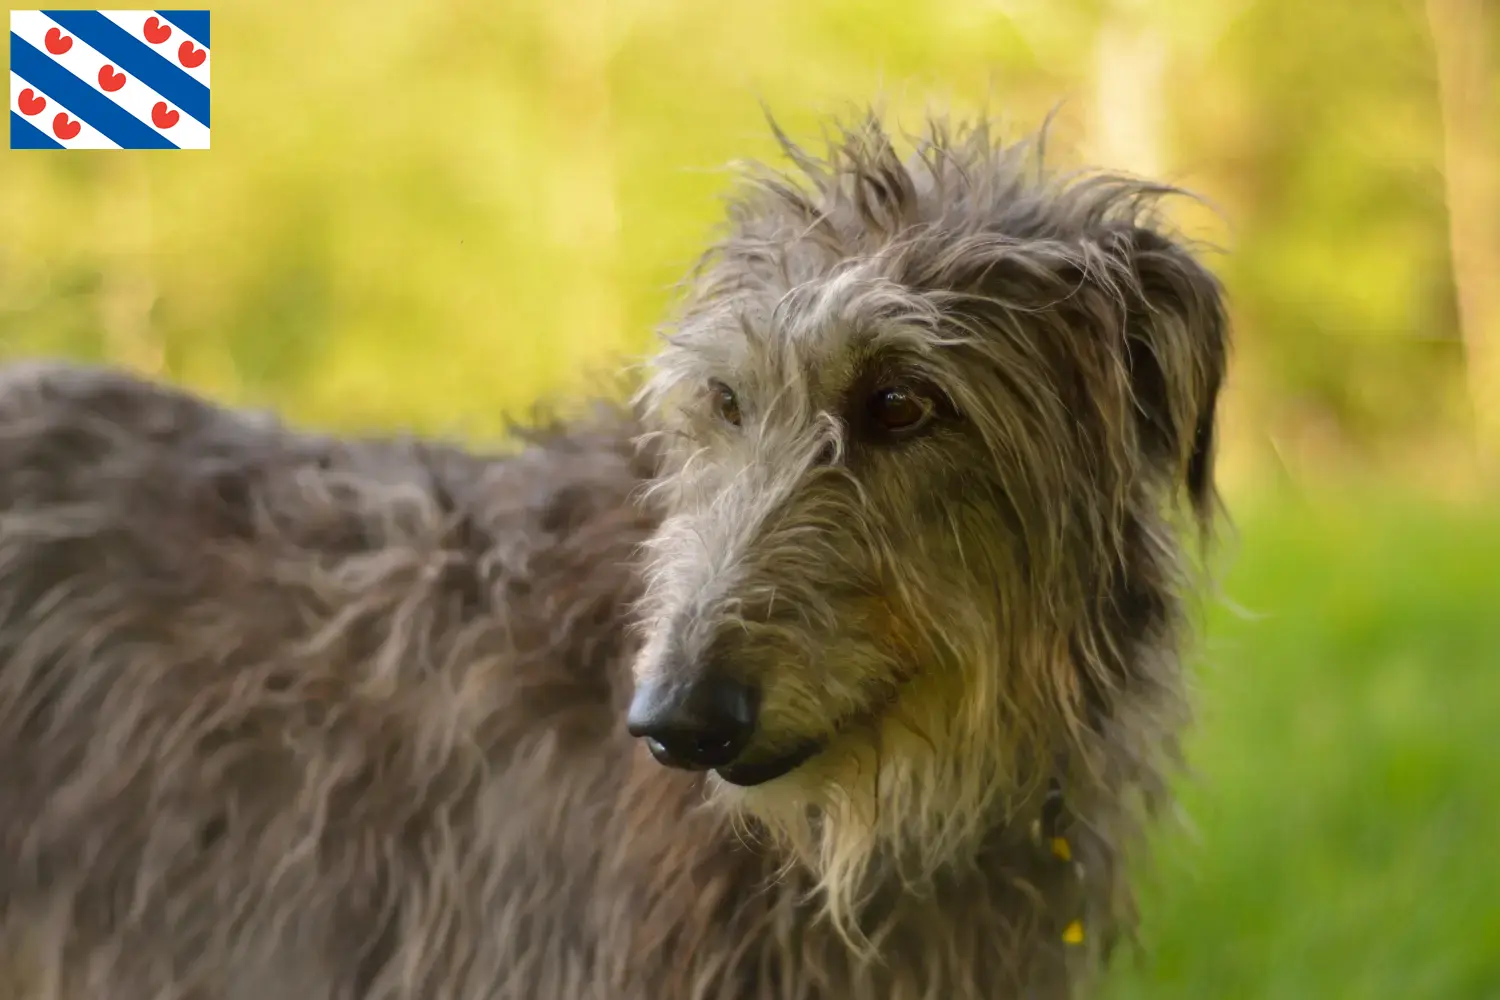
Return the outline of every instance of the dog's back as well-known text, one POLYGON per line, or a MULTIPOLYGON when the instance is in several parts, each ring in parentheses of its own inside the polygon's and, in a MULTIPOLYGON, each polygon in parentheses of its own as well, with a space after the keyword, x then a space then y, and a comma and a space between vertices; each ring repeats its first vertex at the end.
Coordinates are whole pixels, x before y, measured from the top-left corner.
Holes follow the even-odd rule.
POLYGON ((649 524, 630 499, 642 476, 621 419, 541 439, 515 456, 486 460, 416 441, 343 441, 293 434, 274 421, 215 407, 185 394, 108 371, 60 366, 12 368, 0 383, 0 924, 0 984, 9 998, 207 998, 583 996, 588 892, 599 852, 591 814, 607 814, 633 757, 618 724, 625 607, 633 595, 632 554, 649 524))

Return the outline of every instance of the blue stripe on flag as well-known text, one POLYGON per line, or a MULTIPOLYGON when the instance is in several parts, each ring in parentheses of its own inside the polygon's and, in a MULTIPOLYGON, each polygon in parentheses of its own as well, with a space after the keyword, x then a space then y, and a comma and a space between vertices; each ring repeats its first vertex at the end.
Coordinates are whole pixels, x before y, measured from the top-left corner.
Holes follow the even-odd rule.
POLYGON ((118 68, 133 76, 155 91, 171 104, 205 125, 209 125, 210 90, 142 41, 133 37, 97 11, 72 11, 46 10, 44 14, 97 50, 118 68))
POLYGON ((25 149, 64 149, 62 145, 36 127, 28 120, 12 109, 10 113, 10 148, 14 150, 25 149))
POLYGON ((143 123, 34 48, 12 31, 11 36, 11 69, 123 148, 172 149, 178 148, 162 135, 143 123))
POLYGON ((210 38, 210 12, 206 10, 158 10, 156 13, 176 26, 205 48, 211 47, 210 38))

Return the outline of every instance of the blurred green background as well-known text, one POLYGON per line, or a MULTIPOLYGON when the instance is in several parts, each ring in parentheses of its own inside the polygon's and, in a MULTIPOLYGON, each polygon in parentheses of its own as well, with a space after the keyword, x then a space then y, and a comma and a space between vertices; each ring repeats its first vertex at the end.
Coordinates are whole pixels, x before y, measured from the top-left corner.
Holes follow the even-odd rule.
POLYGON ((716 222, 731 160, 772 154, 758 101, 765 100, 794 137, 814 139, 819 120, 877 99, 898 123, 916 127, 925 108, 994 114, 1020 136, 1057 111, 1050 148, 1058 166, 1100 165, 1162 177, 1204 194, 1215 211, 1181 205, 1183 228, 1226 249, 1211 261, 1229 287, 1239 341, 1224 414, 1223 486, 1235 520, 1199 660, 1202 716, 1182 786, 1186 828, 1164 831, 1143 874, 1146 949, 1115 969, 1112 997, 1500 998, 1500 414, 1500 10, 1496 0, 528 0, 476 3, 243 0, 214 4, 214 149, 200 154, 2 152, 0 160, 0 355, 107 359, 234 402, 275 407, 301 423, 490 436, 540 397, 573 397, 649 347, 673 289, 716 222))

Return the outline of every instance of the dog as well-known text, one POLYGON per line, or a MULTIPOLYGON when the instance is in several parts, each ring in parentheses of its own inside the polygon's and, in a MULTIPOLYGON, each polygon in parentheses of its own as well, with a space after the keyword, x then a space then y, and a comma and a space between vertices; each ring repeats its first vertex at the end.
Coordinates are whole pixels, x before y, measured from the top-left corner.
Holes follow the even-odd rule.
POLYGON ((564 419, 533 421, 492 452, 429 438, 319 435, 116 370, 60 363, 13 364, 0 382, 0 975, 16 1000, 257 1000, 275 995, 360 1000, 1050 1000, 1085 993, 1134 920, 1126 860, 1163 800, 1189 712, 1183 681, 1194 544, 1208 540, 1220 508, 1213 481, 1215 411, 1230 346, 1221 285, 1157 210, 1170 188, 1107 174, 1049 175, 1032 141, 1004 143, 986 123, 928 122, 907 156, 874 114, 835 128, 822 155, 775 131, 788 165, 748 171, 636 390, 564 419))

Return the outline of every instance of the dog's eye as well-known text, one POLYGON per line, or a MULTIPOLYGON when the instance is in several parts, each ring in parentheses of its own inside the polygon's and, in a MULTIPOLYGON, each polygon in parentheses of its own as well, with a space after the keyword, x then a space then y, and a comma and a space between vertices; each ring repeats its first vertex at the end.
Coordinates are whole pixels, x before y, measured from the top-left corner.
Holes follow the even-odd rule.
POLYGON ((715 413, 720 419, 733 426, 740 426, 742 420, 740 408, 736 395, 725 383, 715 381, 710 384, 710 398, 715 413))
POLYGON ((869 398, 870 415, 875 426, 887 434, 909 434, 926 425, 934 414, 936 408, 932 400, 911 388, 895 386, 879 389, 869 398))

